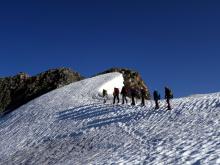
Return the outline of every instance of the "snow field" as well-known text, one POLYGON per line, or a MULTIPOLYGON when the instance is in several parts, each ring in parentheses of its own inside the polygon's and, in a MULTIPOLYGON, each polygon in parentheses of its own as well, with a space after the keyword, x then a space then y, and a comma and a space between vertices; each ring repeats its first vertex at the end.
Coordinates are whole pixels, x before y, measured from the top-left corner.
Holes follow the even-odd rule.
POLYGON ((205 95, 197 95, 189 97, 176 99, 172 99, 173 110, 169 111, 166 110, 166 103, 164 100, 160 101, 160 109, 154 110, 154 101, 147 101, 146 106, 112 105, 112 97, 105 105, 100 95, 103 89, 107 89, 109 94, 111 94, 115 86, 121 88, 123 84, 123 78, 121 74, 117 73, 111 73, 74 83, 46 94, 32 101, 0 119, 0 164, 77 164, 132 164, 162 165, 173 164, 177 165, 188 164, 192 165, 207 164, 220 164, 220 93, 209 94, 205 95))

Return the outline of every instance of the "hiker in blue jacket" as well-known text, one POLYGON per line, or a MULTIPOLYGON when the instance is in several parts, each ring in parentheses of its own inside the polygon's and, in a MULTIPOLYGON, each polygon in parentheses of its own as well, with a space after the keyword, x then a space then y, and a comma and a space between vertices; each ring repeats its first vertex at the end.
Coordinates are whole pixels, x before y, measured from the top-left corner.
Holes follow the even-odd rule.
POLYGON ((153 93, 153 95, 155 103, 155 109, 159 109, 159 105, 160 95, 156 89, 153 93))
POLYGON ((165 89, 165 98, 168 106, 167 107, 168 110, 171 110, 172 109, 170 103, 170 99, 174 98, 173 97, 173 95, 171 89, 166 86, 165 89))

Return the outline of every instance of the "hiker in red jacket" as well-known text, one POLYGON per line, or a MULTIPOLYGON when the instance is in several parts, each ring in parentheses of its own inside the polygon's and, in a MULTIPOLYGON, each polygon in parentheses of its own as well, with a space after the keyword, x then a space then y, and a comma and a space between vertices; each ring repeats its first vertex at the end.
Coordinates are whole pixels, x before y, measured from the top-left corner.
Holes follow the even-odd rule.
POLYGON ((119 101, 119 93, 120 93, 118 88, 114 88, 113 97, 114 95, 113 104, 115 104, 115 100, 117 99, 119 104, 120 99, 119 101))

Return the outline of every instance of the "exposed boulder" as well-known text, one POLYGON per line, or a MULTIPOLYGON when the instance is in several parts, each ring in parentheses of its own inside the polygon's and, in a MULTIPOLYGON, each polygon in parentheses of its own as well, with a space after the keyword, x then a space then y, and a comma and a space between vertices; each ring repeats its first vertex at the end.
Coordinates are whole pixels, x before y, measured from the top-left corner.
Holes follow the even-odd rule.
MULTIPOLYGON (((144 89, 146 92, 146 99, 150 99, 150 92, 147 86, 141 77, 141 75, 136 71, 130 69, 122 68, 113 68, 109 69, 105 71, 98 74, 99 75, 108 73, 117 72, 121 73, 123 75, 124 79, 124 83, 125 87, 129 88, 127 89, 134 88, 140 90, 140 89, 144 89)), ((140 92, 138 95, 139 99, 140 97, 140 92)))
POLYGON ((82 80, 83 78, 79 73, 75 72, 70 69, 66 68, 62 68, 58 69, 52 69, 32 77, 25 73, 21 72, 17 75, 12 77, 0 78, 0 114, 4 114, 13 110, 33 99, 46 93, 57 88, 70 84, 70 83, 82 80))

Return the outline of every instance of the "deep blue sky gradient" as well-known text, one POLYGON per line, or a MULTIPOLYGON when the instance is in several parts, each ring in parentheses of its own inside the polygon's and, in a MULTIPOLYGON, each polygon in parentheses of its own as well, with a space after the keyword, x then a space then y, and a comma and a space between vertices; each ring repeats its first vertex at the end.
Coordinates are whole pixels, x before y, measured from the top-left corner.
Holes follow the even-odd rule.
POLYGON ((174 94, 179 97, 197 93, 203 93, 216 92, 220 91, 220 77, 219 77, 220 65, 220 1, 204 0, 177 0, 173 1, 157 0, 132 0, 86 0, 68 0, 37 0, 17 1, 6 0, 0 2, 0 76, 2 77, 16 74, 21 71, 27 72, 32 75, 36 74, 47 69, 65 66, 70 67, 85 76, 90 76, 114 66, 132 68, 138 70, 142 75, 151 90, 157 89, 163 92, 164 84, 173 88, 174 94))

